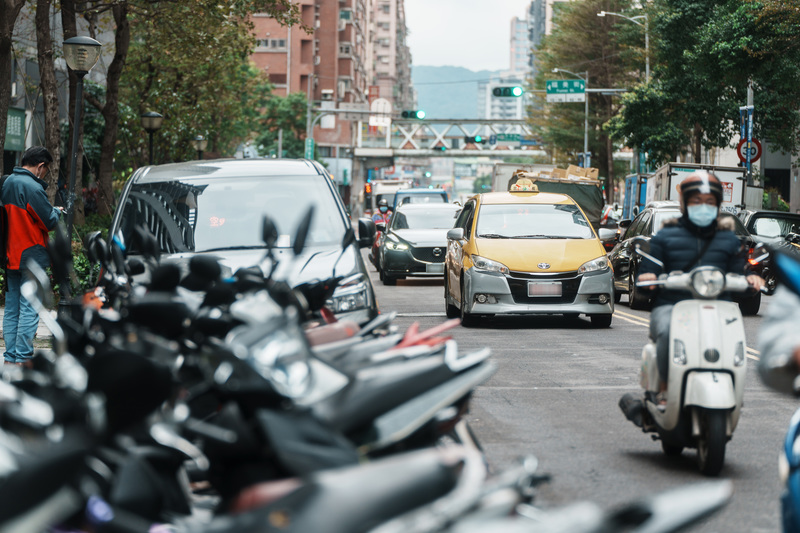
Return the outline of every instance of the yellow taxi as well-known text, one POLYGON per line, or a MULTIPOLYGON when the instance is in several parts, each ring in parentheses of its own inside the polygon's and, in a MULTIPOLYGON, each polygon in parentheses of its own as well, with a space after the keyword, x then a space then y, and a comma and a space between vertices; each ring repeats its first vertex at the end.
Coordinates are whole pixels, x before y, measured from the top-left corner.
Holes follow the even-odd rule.
POLYGON ((614 307, 614 293, 612 269, 600 240, 579 205, 568 195, 533 191, 495 192, 477 195, 466 202, 452 229, 447 232, 448 242, 445 263, 445 303, 447 316, 453 318, 460 316, 464 326, 474 325, 480 315, 518 314, 543 314, 588 315, 594 327, 610 327, 614 307))

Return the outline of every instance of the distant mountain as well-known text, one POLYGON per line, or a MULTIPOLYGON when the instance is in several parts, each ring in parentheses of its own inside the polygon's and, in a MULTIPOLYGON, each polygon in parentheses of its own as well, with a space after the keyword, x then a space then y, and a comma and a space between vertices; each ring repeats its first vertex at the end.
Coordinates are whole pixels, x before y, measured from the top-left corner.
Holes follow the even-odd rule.
POLYGON ((488 80, 496 72, 484 70, 475 72, 462 67, 444 66, 439 67, 429 66, 412 66, 412 80, 418 96, 418 109, 425 110, 427 118, 455 119, 472 118, 477 118, 478 113, 477 108, 478 81, 488 80))

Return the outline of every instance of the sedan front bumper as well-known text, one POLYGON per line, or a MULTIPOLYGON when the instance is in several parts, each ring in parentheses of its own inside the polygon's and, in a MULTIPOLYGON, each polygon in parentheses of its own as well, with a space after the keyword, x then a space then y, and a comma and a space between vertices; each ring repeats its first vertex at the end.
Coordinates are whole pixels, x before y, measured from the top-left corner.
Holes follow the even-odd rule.
POLYGON ((384 249, 383 263, 382 267, 384 274, 395 275, 433 276, 442 277, 444 270, 444 259, 446 247, 437 247, 433 248, 410 248, 406 250, 394 250, 384 249))
POLYGON ((471 268, 465 272, 465 294, 467 302, 466 312, 474 314, 582 314, 593 315, 612 314, 614 310, 614 302, 613 275, 610 269, 604 272, 583 274, 572 272, 543 275, 520 272, 512 272, 508 275, 498 273, 481 271, 471 268), (530 296, 528 290, 530 281, 534 283, 549 282, 558 282, 561 286, 561 296, 530 296))

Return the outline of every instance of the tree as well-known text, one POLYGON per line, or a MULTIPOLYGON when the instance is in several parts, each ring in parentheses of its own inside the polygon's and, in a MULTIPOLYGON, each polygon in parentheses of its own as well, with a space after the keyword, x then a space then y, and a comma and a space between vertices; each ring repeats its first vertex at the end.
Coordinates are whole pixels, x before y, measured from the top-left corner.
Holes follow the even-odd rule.
MULTIPOLYGON (((633 27, 620 31, 618 22, 611 17, 597 18, 599 11, 623 12, 632 6, 627 0, 586 0, 582 2, 561 3, 554 21, 555 28, 552 34, 546 37, 535 52, 538 74, 531 84, 537 89, 544 89, 548 79, 574 79, 573 75, 564 73, 554 74, 553 68, 567 69, 581 76, 588 72, 589 88, 622 88, 630 86, 640 80, 644 62, 639 40, 643 41, 643 33, 634 31, 639 27, 623 19, 622 23, 633 27)), ((585 111, 585 103, 562 103, 546 104, 544 95, 534 92, 533 103, 528 112, 528 120, 557 164, 577 164, 578 153, 583 152, 585 111)), ((601 174, 614 184, 615 174, 613 158, 615 147, 609 135, 601 126, 616 114, 619 104, 616 96, 596 93, 586 93, 589 100, 589 124, 588 145, 601 174)), ((614 187, 606 187, 610 200, 614 187)))
POLYGON ((61 143, 58 107, 59 109, 58 92, 54 64, 54 55, 50 24, 51 0, 37 0, 35 21, 37 41, 37 52, 44 110, 45 145, 53 157, 53 161, 46 179, 49 186, 47 190, 49 199, 53 203, 55 199, 59 174, 61 154, 61 143))
POLYGON ((290 93, 287 97, 272 96, 267 102, 260 119, 260 131, 256 139, 260 155, 268 155, 273 152, 279 157, 283 156, 277 152, 278 131, 283 129, 282 140, 282 149, 286 152, 285 156, 291 158, 303 158, 305 153, 304 141, 306 130, 307 98, 305 93, 290 93))
MULTIPOLYGON (((0 72, 3 78, 12 71, 12 40, 14 24, 26 0, 0 0, 0 72)), ((11 97, 11 84, 3 81, 0 85, 0 147, 5 146, 5 140, 7 124, 7 115, 11 97)), ((0 158, 0 174, 5 173, 4 162, 0 158)))

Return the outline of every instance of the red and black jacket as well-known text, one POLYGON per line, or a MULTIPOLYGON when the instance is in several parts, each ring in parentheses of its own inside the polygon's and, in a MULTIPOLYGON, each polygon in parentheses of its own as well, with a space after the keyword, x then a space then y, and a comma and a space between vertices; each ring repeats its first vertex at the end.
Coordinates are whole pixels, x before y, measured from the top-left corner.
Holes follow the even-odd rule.
POLYGON ((49 231, 55 228, 61 212, 51 205, 46 194, 47 184, 26 169, 17 166, 3 184, 1 197, 7 220, 7 243, 6 248, 7 268, 11 270, 19 270, 26 260, 33 259, 45 267, 49 262, 46 251, 49 231))

